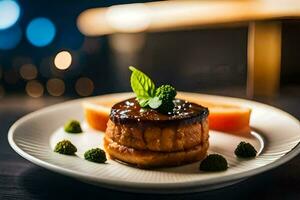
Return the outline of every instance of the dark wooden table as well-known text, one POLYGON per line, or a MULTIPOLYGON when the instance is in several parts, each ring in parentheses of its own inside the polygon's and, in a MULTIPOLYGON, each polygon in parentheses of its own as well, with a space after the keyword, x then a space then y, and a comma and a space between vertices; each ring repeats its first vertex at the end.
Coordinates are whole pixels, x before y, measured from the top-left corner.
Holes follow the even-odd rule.
MULTIPOLYGON (((24 97, 12 97, 8 98, 4 98, 0 100, 0 199, 20 199, 24 200, 31 199, 41 199, 45 200, 64 199, 120 199, 124 200, 129 199, 141 199, 145 200, 150 199, 206 199, 204 200, 214 199, 300 199, 300 155, 289 162, 275 169, 248 179, 238 184, 221 189, 200 193, 184 195, 165 195, 139 194, 115 191, 86 184, 72 178, 57 174, 37 166, 20 157, 10 147, 7 141, 7 133, 9 128, 17 119, 26 114, 39 108, 66 100, 64 99, 52 99, 48 98, 35 100, 24 97)), ((275 106, 287 111, 300 119, 300 96, 286 94, 273 99, 256 99, 275 106)))

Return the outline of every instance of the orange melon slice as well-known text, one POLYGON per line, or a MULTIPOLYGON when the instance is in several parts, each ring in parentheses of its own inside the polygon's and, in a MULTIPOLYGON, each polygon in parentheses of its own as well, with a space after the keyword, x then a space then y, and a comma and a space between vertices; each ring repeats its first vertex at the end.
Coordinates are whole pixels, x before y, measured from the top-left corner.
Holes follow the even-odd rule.
POLYGON ((234 104, 224 103, 220 100, 206 99, 201 99, 201 98, 188 95, 183 94, 185 93, 180 93, 176 98, 181 98, 199 104, 203 106, 208 107, 209 111, 209 129, 214 130, 225 132, 237 134, 246 134, 250 133, 250 124, 251 108, 238 106, 234 104))
MULTIPOLYGON (((250 128, 249 123, 250 119, 251 109, 228 104, 224 104, 220 102, 216 102, 212 101, 202 100, 198 98, 184 96, 184 99, 200 104, 208 108, 210 113, 209 116, 209 125, 210 129, 225 132, 237 134, 246 134, 250 132, 250 128)), ((88 102, 84 102, 83 105, 85 116, 85 118, 90 127, 104 132, 106 129, 106 125, 109 119, 110 109, 112 105, 119 101, 118 99, 114 99, 106 102, 100 102, 94 101, 88 102)), ((179 95, 179 98, 183 98, 183 96, 179 95)))
POLYGON ((238 133, 242 134, 244 133, 246 134, 250 132, 250 128, 249 124, 251 111, 249 108, 225 107, 219 106, 215 106, 213 107, 208 107, 210 112, 209 117, 209 125, 210 129, 215 130, 232 133, 238 133))
POLYGON ((109 120, 110 109, 113 103, 108 102, 104 103, 90 102, 84 102, 83 105, 85 118, 89 126, 97 130, 102 131, 104 132, 106 129, 108 120, 109 120))

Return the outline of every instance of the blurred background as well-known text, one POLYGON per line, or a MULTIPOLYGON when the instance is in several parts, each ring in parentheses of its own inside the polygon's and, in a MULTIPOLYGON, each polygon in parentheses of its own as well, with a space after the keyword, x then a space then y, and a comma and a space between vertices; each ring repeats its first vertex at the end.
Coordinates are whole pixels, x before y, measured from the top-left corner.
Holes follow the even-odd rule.
MULTIPOLYGON (((216 27, 207 29, 201 28, 178 30, 168 30, 157 32, 124 33, 94 36, 85 36, 78 30, 77 19, 80 14, 88 8, 101 7, 106 7, 119 4, 149 2, 147 1, 113 0, 45 0, 41 1, 35 0, 26 1, 16 0, 0 0, 0 98, 20 101, 21 96, 23 100, 42 99, 47 98, 57 100, 97 95, 115 92, 130 91, 128 65, 136 66, 151 76, 158 84, 165 83, 173 84, 178 90, 190 91, 241 97, 247 97, 246 89, 247 79, 247 52, 248 26, 233 26, 216 27)), ((300 95, 300 46, 300 20, 282 20, 282 43, 280 83, 280 90, 273 98, 278 98, 284 95, 289 103, 296 103, 300 95)))
MULTIPOLYGON (((253 99, 283 109, 300 120, 300 0, 175 0, 151 2, 144 0, 0 0, 0 164, 0 199, 43 199, 74 198, 102 196, 111 199, 117 197, 139 199, 160 199, 157 195, 148 198, 89 186, 47 171, 31 164, 17 155, 10 147, 7 140, 8 131, 15 121, 27 114, 38 109, 67 100, 116 92, 131 92, 128 66, 133 65, 151 76, 157 85, 166 83, 171 84, 180 90, 253 99)), ((220 197, 227 199, 257 199, 258 194, 267 199, 299 199, 300 171, 299 157, 277 169, 240 183, 235 186, 195 196, 190 195, 181 197, 165 195, 164 197, 183 199, 216 199, 220 197)))

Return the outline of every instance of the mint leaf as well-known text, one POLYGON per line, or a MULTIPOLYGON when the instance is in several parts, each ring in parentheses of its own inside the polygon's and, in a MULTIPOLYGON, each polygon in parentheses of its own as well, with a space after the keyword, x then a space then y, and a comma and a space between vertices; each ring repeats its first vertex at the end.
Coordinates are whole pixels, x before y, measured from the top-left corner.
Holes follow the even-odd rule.
POLYGON ((136 95, 139 102, 142 107, 144 107, 148 105, 148 101, 155 95, 155 85, 151 79, 145 74, 137 69, 131 66, 129 68, 132 72, 130 80, 132 89, 136 95))
POLYGON ((173 100, 174 100, 177 93, 176 92, 175 88, 170 85, 163 85, 156 89, 155 85, 151 79, 145 74, 139 70, 131 66, 129 68, 132 72, 130 80, 132 89, 136 95, 137 101, 138 99, 139 104, 142 108, 147 107, 149 107, 153 109, 157 109, 159 112, 163 113, 168 114, 173 111, 174 105, 173 100))
POLYGON ((146 107, 148 105, 150 98, 141 98, 139 99, 138 100, 138 101, 141 107, 146 107))
POLYGON ((158 98, 160 97, 153 97, 155 98, 151 98, 148 102, 148 105, 151 107, 149 108, 156 109, 161 106, 162 102, 163 101, 158 98))

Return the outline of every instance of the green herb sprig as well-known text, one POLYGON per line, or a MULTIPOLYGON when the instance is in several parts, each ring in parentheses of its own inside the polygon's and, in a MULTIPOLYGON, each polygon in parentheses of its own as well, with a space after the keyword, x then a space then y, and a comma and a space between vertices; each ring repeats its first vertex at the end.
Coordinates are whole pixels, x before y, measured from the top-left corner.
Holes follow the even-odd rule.
POLYGON ((176 92, 175 88, 170 85, 163 85, 158 88, 156 88, 154 82, 145 74, 141 71, 137 69, 132 66, 128 67, 132 72, 130 80, 132 90, 136 95, 138 101, 141 107, 149 107, 153 109, 157 109, 161 112, 166 114, 172 111, 174 107, 174 105, 173 100, 174 100, 177 93, 176 92))

